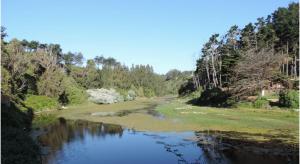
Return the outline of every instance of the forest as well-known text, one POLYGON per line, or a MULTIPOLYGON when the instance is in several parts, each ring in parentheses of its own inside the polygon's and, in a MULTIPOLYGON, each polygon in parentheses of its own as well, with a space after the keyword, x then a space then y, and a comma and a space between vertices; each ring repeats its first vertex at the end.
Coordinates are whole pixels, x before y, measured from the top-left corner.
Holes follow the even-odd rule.
MULTIPOLYGON (((34 40, 16 39, 6 40, 9 30, 2 26, 1 31, 1 112, 2 116, 1 133, 2 146, 1 161, 8 164, 19 163, 40 163, 40 149, 30 135, 35 120, 41 120, 45 122, 52 119, 52 115, 40 115, 39 112, 55 110, 64 114, 71 113, 74 107, 89 104, 86 90, 103 88, 108 89, 112 88, 125 97, 131 91, 141 100, 147 102, 159 97, 175 96, 177 103, 185 100, 194 107, 216 107, 216 112, 224 108, 237 115, 240 107, 263 109, 274 109, 282 111, 290 111, 299 110, 299 3, 291 3, 286 7, 281 7, 265 17, 257 18, 256 22, 240 27, 233 25, 223 34, 213 34, 203 46, 196 62, 196 70, 184 71, 173 69, 164 74, 156 73, 151 65, 135 65, 127 66, 116 59, 99 54, 92 59, 85 59, 85 55, 80 52, 64 52, 58 43, 43 43, 34 40)), ((169 110, 169 106, 164 110, 158 102, 158 111, 166 115, 174 116, 169 110)), ((118 112, 122 116, 128 114, 128 110, 124 104, 125 112, 118 112)), ((113 123, 118 121, 107 119, 113 123)))
MULTIPOLYGON (((299 88, 299 27, 299 17, 298 13, 299 7, 299 3, 292 3, 286 8, 280 8, 265 18, 263 17, 257 19, 257 22, 248 24, 243 28, 233 25, 224 35, 214 34, 209 38, 208 42, 204 44, 201 50, 201 56, 197 61, 197 67, 192 79, 180 88, 179 94, 184 95, 199 89, 205 91, 203 96, 199 98, 198 103, 203 103, 217 106, 232 105, 236 102, 242 101, 249 96, 257 96, 264 97, 265 90, 271 90, 276 87, 286 90, 281 92, 292 92, 294 99, 298 99, 297 91, 299 88)), ((291 106, 282 101, 282 106, 291 106)), ((293 107, 298 108, 297 102, 293 107)))

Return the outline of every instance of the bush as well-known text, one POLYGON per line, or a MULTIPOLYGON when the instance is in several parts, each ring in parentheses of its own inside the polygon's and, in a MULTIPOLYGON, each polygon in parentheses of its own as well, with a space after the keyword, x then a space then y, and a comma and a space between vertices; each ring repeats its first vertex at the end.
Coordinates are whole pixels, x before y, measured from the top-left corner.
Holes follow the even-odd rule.
POLYGON ((269 101, 268 102, 267 98, 263 97, 258 97, 253 103, 253 107, 256 108, 270 108, 269 101))
POLYGON ((193 92, 188 95, 188 97, 192 98, 196 98, 200 97, 203 91, 203 90, 201 87, 199 88, 193 92))
POLYGON ((139 97, 144 97, 144 89, 141 87, 140 87, 135 90, 135 91, 139 97))
POLYGON ((286 91, 281 91, 279 94, 279 102, 280 106, 289 108, 298 109, 299 109, 299 92, 295 90, 284 90, 286 91))
POLYGON ((295 80, 293 83, 293 89, 298 90, 299 90, 299 80, 295 80))
POLYGON ((224 106, 228 106, 227 101, 229 95, 223 91, 219 88, 211 88, 213 89, 208 89, 203 92, 202 93, 199 99, 199 104, 202 105, 206 105, 218 107, 224 106))
POLYGON ((155 92, 153 90, 148 88, 144 88, 144 96, 147 97, 154 97, 155 96, 155 92))
POLYGON ((127 93, 126 100, 129 101, 134 100, 136 98, 136 94, 134 90, 129 90, 127 93))
POLYGON ((60 95, 59 99, 60 103, 65 104, 80 104, 86 101, 87 99, 87 95, 84 89, 79 86, 78 85, 75 80, 71 77, 65 77, 63 80, 63 85, 65 89, 62 95, 60 95))
POLYGON ((188 95, 192 93, 197 89, 192 80, 193 79, 189 79, 189 80, 181 85, 178 91, 179 96, 184 96, 188 95))
POLYGON ((38 111, 48 109, 54 109, 58 108, 59 105, 56 99, 48 97, 49 96, 35 95, 28 95, 25 100, 24 103, 27 107, 33 108, 33 109, 38 111))

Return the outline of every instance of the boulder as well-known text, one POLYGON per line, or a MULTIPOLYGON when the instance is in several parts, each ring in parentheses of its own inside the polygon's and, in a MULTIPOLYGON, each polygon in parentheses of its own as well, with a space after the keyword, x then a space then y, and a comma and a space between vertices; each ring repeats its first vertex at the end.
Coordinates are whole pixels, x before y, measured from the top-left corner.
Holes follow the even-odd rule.
POLYGON ((124 100, 123 96, 120 95, 116 90, 112 89, 106 89, 102 88, 100 89, 89 89, 86 91, 89 97, 88 100, 98 104, 110 104, 119 102, 123 102, 124 100))

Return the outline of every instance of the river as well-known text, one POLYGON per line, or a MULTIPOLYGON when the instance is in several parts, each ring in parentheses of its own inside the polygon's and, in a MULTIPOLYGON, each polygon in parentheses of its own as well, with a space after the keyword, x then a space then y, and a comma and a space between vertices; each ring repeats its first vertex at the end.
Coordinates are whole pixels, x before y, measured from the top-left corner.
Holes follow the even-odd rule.
POLYGON ((199 163, 203 164, 218 163, 225 164, 229 163, 254 164, 263 164, 298 163, 299 156, 295 153, 272 152, 266 145, 265 149, 258 145, 249 143, 239 143, 235 140, 229 140, 218 136, 216 132, 195 132, 191 131, 181 132, 163 132, 137 131, 133 129, 127 129, 119 125, 89 122, 80 120, 74 121, 70 121, 60 118, 58 122, 43 129, 44 133, 37 138, 42 148, 42 159, 44 164, 96 164, 100 163, 111 164, 120 164, 121 163, 130 164, 137 163, 150 164, 184 163, 199 163))

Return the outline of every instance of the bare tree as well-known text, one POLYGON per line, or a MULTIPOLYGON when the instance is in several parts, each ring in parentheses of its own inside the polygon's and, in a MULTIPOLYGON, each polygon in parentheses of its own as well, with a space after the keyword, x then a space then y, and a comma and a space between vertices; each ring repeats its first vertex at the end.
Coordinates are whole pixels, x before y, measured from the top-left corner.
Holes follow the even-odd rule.
POLYGON ((262 49, 257 51, 253 48, 244 53, 241 60, 239 61, 234 70, 235 75, 233 79, 234 83, 232 91, 233 95, 237 97, 244 95, 248 95, 256 91, 260 90, 263 97, 265 87, 269 86, 271 81, 272 81, 272 77, 276 74, 280 72, 280 66, 282 63, 284 56, 279 53, 274 53, 274 50, 270 49, 262 49))

